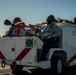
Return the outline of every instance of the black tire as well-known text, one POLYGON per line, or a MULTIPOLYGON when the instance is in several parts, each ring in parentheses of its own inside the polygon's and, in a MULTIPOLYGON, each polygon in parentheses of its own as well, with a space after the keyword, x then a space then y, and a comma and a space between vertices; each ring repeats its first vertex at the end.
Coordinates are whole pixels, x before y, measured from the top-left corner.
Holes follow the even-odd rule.
POLYGON ((61 58, 57 57, 53 57, 52 62, 51 60, 51 65, 52 73, 54 74, 58 74, 59 75, 63 73, 63 62, 61 58))
POLYGON ((22 70, 24 66, 20 65, 16 65, 16 69, 15 67, 14 69, 12 65, 10 65, 11 70, 12 68, 12 73, 15 74, 17 72, 22 71, 22 70))

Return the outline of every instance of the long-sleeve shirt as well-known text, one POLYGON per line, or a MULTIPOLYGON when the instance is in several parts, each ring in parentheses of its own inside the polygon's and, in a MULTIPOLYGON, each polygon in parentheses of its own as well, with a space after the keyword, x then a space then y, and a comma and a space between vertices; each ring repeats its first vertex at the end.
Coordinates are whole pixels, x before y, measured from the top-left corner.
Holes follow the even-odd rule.
POLYGON ((41 37, 42 39, 46 38, 55 37, 60 35, 60 29, 56 24, 52 23, 53 24, 48 24, 45 28, 43 34, 42 32, 41 37))

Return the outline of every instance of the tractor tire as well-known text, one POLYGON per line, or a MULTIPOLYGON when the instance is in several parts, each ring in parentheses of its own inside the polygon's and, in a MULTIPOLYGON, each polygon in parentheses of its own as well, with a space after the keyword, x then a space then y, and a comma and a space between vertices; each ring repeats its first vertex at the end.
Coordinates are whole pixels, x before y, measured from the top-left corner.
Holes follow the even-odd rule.
POLYGON ((59 75, 63 73, 63 67, 64 69, 63 64, 63 63, 62 59, 58 57, 54 57, 51 62, 51 67, 53 74, 58 74, 59 75))
POLYGON ((15 74, 18 72, 22 71, 23 67, 22 65, 16 65, 16 69, 15 67, 14 69, 12 65, 10 65, 11 70, 12 68, 12 73, 15 74))

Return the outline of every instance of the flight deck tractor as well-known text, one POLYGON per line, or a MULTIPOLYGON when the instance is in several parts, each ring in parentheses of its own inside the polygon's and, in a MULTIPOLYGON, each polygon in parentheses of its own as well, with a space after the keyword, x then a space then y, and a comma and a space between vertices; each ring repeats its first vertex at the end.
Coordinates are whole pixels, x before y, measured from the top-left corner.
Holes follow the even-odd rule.
MULTIPOLYGON (((74 24, 68 23, 62 22, 64 23, 56 23, 59 27, 61 31, 60 37, 56 43, 52 46, 47 54, 46 58, 48 59, 44 61, 45 60, 40 60, 42 49, 44 43, 42 39, 39 37, 42 32, 43 32, 43 29, 46 25, 46 23, 43 23, 35 25, 30 25, 29 27, 25 28, 25 33, 21 32, 24 34, 25 34, 27 35, 21 36, 14 36, 10 35, 8 36, 7 34, 1 37, 0 38, 0 59, 1 65, 4 69, 6 65, 6 64, 10 65, 10 67, 13 71, 22 70, 23 68, 28 66, 29 67, 35 67, 43 69, 50 69, 56 73, 61 74, 63 71, 65 67, 76 65, 76 25, 74 24), (37 32, 36 30, 34 34, 34 29, 35 27, 39 27, 40 31, 42 29, 41 33, 38 30, 38 34, 37 32), (33 35, 30 35, 31 30, 33 33, 33 35), (37 34, 35 34, 36 32, 37 34)), ((9 31, 6 32, 9 33, 9 31)), ((35 29, 37 30, 37 28, 35 29)))

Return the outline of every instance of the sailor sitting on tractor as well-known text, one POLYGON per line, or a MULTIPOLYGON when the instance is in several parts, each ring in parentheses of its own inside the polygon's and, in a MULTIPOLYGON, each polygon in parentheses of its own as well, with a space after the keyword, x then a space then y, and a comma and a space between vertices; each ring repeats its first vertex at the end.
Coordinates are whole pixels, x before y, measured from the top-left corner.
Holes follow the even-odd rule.
POLYGON ((6 19, 4 23, 6 25, 11 25, 12 27, 11 26, 7 34, 5 35, 8 36, 12 36, 10 37, 19 36, 25 36, 25 31, 26 33, 25 27, 28 27, 24 22, 23 23, 19 17, 18 17, 14 18, 13 23, 12 23, 8 20, 6 19))
POLYGON ((51 15, 47 17, 46 22, 47 20, 47 25, 44 31, 41 35, 41 38, 43 41, 44 42, 42 51, 41 55, 42 53, 41 58, 40 60, 46 60, 46 56, 48 52, 50 49, 50 48, 55 47, 52 45, 55 45, 59 38, 60 34, 60 29, 55 23, 55 17, 52 15, 51 15))

